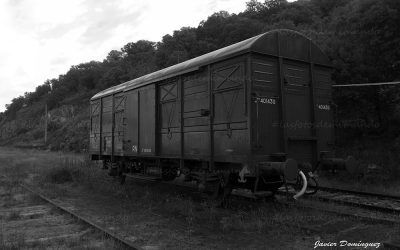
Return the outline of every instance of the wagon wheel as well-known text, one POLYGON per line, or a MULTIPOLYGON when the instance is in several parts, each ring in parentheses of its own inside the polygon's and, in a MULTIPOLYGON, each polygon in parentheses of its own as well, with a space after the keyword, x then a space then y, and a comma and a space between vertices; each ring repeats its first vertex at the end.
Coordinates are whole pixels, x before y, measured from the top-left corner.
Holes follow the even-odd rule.
POLYGON ((169 181, 173 180, 178 176, 179 166, 175 165, 165 165, 163 166, 162 167, 162 179, 165 181, 169 181))
POLYGON ((102 160, 102 164, 101 169, 108 169, 108 161, 106 160, 102 160))
POLYGON ((115 163, 111 162, 109 162, 108 173, 108 175, 114 177, 118 176, 118 166, 115 166, 115 163))

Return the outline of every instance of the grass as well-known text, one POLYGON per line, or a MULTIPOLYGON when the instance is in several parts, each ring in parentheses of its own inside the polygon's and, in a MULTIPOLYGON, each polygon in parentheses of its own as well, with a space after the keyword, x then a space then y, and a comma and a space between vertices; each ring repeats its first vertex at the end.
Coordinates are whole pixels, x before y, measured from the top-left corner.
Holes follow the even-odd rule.
POLYGON ((18 211, 13 211, 8 215, 6 220, 10 221, 11 220, 17 220, 21 218, 21 217, 18 211))
POLYGON ((353 175, 344 172, 336 174, 335 175, 324 172, 319 173, 321 177, 322 182, 327 185, 339 187, 343 187, 366 191, 386 193, 396 194, 400 195, 400 166, 399 164, 400 158, 398 153, 400 149, 400 144, 392 138, 379 138, 364 136, 366 137, 350 140, 346 140, 346 144, 338 145, 337 156, 345 158, 350 155, 354 156, 358 163, 359 167, 359 174, 353 175))
MULTIPOLYGON (((1 185, 2 192, 1 201, 1 206, 5 208, 14 206, 22 201, 15 199, 15 194, 23 191, 18 184, 24 179, 32 185, 36 184, 43 189, 47 188, 56 193, 58 192, 58 197, 63 197, 67 196, 65 189, 66 185, 77 184, 91 178, 88 174, 93 171, 82 168, 84 164, 79 156, 75 155, 69 155, 61 157, 55 153, 50 155, 46 152, 32 150, 28 150, 20 156, 20 150, 12 150, 7 152, 4 158, 4 150, 0 157, 0 171, 7 175, 9 179, 2 180, 1 185)), ((14 211, 0 218, 0 249, 10 250, 13 249, 66 249, 125 249, 114 241, 105 238, 102 234, 91 232, 90 235, 84 235, 76 239, 62 239, 50 242, 44 241, 26 241, 23 231, 16 231, 11 233, 3 231, 3 225, 6 225, 8 221, 16 221, 21 219, 19 212, 14 211), (93 241, 93 237, 98 238, 98 241, 93 241)), ((29 195, 26 201, 30 204, 35 204, 42 201, 37 197, 29 195)), ((50 211, 50 214, 54 213, 58 214, 58 211, 50 211)))
POLYGON ((17 250, 22 249, 25 245, 26 247, 25 236, 23 233, 17 232, 12 232, 10 235, 9 233, 7 238, 5 238, 3 228, 1 228, 0 241, 0 249, 5 250, 17 250))
MULTIPOLYGON (((20 151, 12 152, 6 157, 8 150, 0 156, 0 163, 4 163, 1 168, 11 172, 15 179, 22 178, 41 188, 44 192, 58 198, 71 198, 83 200, 87 209, 94 209, 103 222, 107 225, 112 225, 129 235, 135 235, 135 242, 141 244, 158 243, 167 248, 180 249, 195 248, 207 243, 210 248, 217 248, 223 244, 224 248, 251 247, 257 248, 256 242, 263 242, 272 248, 280 248, 290 245, 290 240, 313 237, 312 233, 302 230, 300 225, 320 225, 329 221, 344 222, 349 223, 347 217, 340 217, 308 210, 284 207, 274 203, 263 203, 236 204, 232 209, 224 210, 215 207, 216 203, 210 199, 195 199, 181 191, 159 185, 128 181, 122 186, 101 170, 99 165, 86 159, 81 155, 27 150, 22 157, 20 151), (231 239, 231 244, 222 238, 231 239)), ((321 231, 317 237, 336 237, 330 232, 321 231)))
MULTIPOLYGON (((276 226, 282 224, 282 207, 275 207, 271 209, 264 207, 257 210, 250 209, 250 214, 246 207, 237 211, 225 211, 216 208, 215 203, 209 200, 203 200, 200 202, 193 201, 190 197, 186 197, 180 193, 165 191, 165 187, 160 187, 147 185, 133 184, 122 186, 117 182, 111 181, 104 172, 100 170, 96 164, 90 162, 67 159, 63 159, 57 168, 46 169, 41 175, 37 182, 42 184, 42 187, 52 187, 53 192, 56 192, 57 196, 65 193, 66 189, 72 185, 79 185, 98 194, 106 196, 112 196, 119 199, 122 206, 127 205, 122 211, 131 210, 140 210, 142 214, 153 214, 162 213, 171 215, 183 222, 181 228, 185 233, 185 237, 188 242, 193 241, 193 234, 199 230, 199 226, 223 233, 228 233, 234 231, 239 232, 243 231, 247 232, 262 233, 272 230, 276 231, 276 226), (56 189, 61 186, 61 190, 56 189)), ((123 213, 109 219, 115 224, 124 225, 128 227, 132 225, 134 220, 129 213, 123 213)), ((292 216, 289 211, 286 216, 286 220, 291 222, 304 219, 304 217, 292 216)))

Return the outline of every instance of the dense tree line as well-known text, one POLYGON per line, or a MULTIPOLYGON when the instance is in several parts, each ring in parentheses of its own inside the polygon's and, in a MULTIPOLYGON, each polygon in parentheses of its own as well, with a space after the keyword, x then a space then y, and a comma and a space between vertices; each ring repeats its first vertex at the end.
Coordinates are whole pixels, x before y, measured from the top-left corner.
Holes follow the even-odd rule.
MULTIPOLYGON (((86 106, 90 97, 95 92, 157 70, 186 60, 242 40, 272 29, 285 28, 296 30, 304 33, 316 42, 330 57, 334 66, 334 81, 341 84, 392 81, 400 79, 400 2, 396 0, 301 0, 290 3, 285 0, 268 0, 261 2, 249 0, 244 11, 238 14, 230 14, 224 11, 211 15, 196 28, 186 27, 164 36, 160 42, 155 42, 142 40, 126 44, 119 50, 112 50, 102 62, 93 61, 72 66, 68 72, 37 87, 35 91, 13 99, 2 116, 12 120, 18 110, 35 102, 46 101, 50 109, 66 103, 77 93, 88 93, 79 101, 86 106)), ((335 99, 340 108, 339 112, 345 117, 363 117, 377 120, 383 125, 379 128, 386 131, 390 124, 400 124, 399 105, 400 87, 378 87, 337 91, 335 99), (359 103, 363 108, 354 108, 354 103, 359 103)))

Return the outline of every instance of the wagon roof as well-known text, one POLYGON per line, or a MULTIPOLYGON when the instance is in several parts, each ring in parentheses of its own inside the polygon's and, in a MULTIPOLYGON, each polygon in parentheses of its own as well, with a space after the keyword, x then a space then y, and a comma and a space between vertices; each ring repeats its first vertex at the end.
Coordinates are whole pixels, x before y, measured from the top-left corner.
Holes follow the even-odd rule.
POLYGON ((115 93, 129 90, 178 75, 198 70, 201 67, 229 58, 249 52, 254 52, 291 59, 310 62, 331 67, 329 58, 324 54, 320 48, 309 39, 300 33, 292 30, 282 29, 267 32, 231 45, 208 53, 169 67, 163 69, 126 82, 109 88, 102 91, 93 96, 91 100, 95 99, 115 93))

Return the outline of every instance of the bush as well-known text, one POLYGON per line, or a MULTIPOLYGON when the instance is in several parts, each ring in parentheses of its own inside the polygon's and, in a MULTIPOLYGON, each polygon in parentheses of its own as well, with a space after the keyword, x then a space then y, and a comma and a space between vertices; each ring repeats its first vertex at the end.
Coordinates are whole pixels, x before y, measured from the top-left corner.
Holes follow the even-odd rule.
POLYGON ((50 170, 45 177, 48 181, 48 182, 56 184, 62 184, 68 182, 72 182, 73 180, 71 169, 70 169, 62 167, 60 168, 55 168, 50 170))
POLYGON ((16 130, 16 135, 19 135, 27 133, 29 130, 26 128, 23 127, 16 130))
POLYGON ((44 138, 44 131, 40 130, 37 130, 33 132, 32 135, 35 140, 39 139, 40 138, 44 138))
POLYGON ((61 128, 61 124, 60 124, 57 122, 53 121, 49 121, 47 127, 48 125, 48 132, 56 131, 57 129, 61 128))

